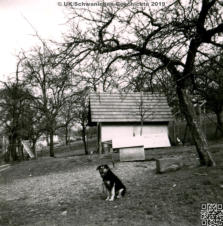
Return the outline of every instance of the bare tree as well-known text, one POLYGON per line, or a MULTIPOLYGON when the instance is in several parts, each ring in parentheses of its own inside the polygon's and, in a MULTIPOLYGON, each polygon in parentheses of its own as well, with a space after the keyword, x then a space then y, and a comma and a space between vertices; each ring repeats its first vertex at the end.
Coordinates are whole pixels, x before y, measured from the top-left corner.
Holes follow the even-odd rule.
POLYGON ((138 110, 136 114, 139 115, 140 119, 140 136, 144 135, 143 134, 143 128, 145 120, 151 118, 153 115, 153 110, 152 106, 149 106, 147 102, 148 100, 150 94, 147 93, 145 97, 144 95, 144 93, 142 92, 140 92, 140 100, 136 103, 137 105, 138 110), (145 99, 146 97, 147 101, 145 101, 145 99))
POLYGON ((62 107, 73 93, 71 90, 72 84, 72 75, 71 70, 69 66, 65 61, 58 63, 57 58, 57 54, 46 45, 44 42, 43 45, 38 47, 33 48, 28 54, 24 52, 24 58, 22 66, 23 67, 24 79, 29 87, 32 88, 35 99, 35 104, 41 113, 43 117, 42 119, 45 125, 45 131, 50 137, 50 156, 54 157, 54 143, 53 139, 58 125, 57 118, 62 108, 62 107))
POLYGON ((64 135, 65 133, 65 143, 67 146, 70 142, 70 133, 71 129, 74 125, 76 121, 76 103, 77 97, 75 96, 71 96, 71 98, 67 99, 62 107, 58 118, 60 130, 61 130, 64 135))
POLYGON ((82 140, 84 145, 85 153, 87 156, 88 152, 86 137, 87 133, 88 115, 89 107, 88 98, 89 92, 88 94, 89 89, 87 86, 86 88, 79 92, 79 94, 76 100, 75 109, 75 119, 76 123, 80 125, 81 127, 82 136, 82 140))
POLYGON ((212 55, 211 47, 216 49, 223 48, 218 39, 223 30, 223 21, 222 4, 216 0, 190 0, 188 4, 183 1, 177 0, 170 3, 166 3, 158 8, 134 6, 132 2, 126 2, 126 5, 119 6, 115 5, 111 6, 104 5, 103 7, 92 10, 87 8, 77 9, 73 9, 72 23, 78 22, 73 36, 66 37, 66 53, 78 51, 73 55, 75 59, 83 60, 87 54, 98 54, 109 57, 110 61, 107 65, 106 70, 117 61, 121 60, 127 63, 136 61, 140 61, 143 66, 149 68, 154 77, 158 71, 166 69, 176 85, 176 91, 179 101, 180 108, 186 119, 192 134, 200 160, 200 165, 216 165, 208 149, 208 144, 206 138, 197 121, 195 111, 189 95, 195 84, 195 73, 198 65, 207 60, 205 55, 212 55), (80 29, 80 25, 85 25, 86 29, 80 29))

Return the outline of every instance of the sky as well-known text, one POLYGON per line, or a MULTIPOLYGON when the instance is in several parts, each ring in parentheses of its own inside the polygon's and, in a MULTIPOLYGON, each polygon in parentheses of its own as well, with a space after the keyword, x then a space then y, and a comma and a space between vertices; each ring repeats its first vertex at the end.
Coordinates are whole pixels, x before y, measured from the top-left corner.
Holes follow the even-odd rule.
POLYGON ((65 6, 58 6, 58 0, 0 0, 0 29, 1 33, 0 38, 0 81, 6 81, 8 76, 12 77, 15 72, 16 68, 16 54, 18 54, 21 49, 27 50, 37 43, 38 39, 32 36, 35 34, 33 27, 35 28, 42 39, 46 39, 61 40, 61 33, 65 31, 66 28, 65 23, 66 20, 64 15, 65 6))

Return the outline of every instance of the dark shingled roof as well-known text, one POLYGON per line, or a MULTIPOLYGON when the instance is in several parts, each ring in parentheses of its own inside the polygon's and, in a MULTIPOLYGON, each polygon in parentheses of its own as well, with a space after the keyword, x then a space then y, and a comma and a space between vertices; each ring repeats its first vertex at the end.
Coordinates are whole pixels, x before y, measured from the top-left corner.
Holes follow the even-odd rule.
POLYGON ((129 93, 125 94, 115 93, 95 93, 90 95, 90 112, 91 122, 140 122, 141 118, 140 113, 144 114, 144 122, 166 122, 172 120, 172 114, 166 98, 163 94, 159 93, 150 93, 129 93))

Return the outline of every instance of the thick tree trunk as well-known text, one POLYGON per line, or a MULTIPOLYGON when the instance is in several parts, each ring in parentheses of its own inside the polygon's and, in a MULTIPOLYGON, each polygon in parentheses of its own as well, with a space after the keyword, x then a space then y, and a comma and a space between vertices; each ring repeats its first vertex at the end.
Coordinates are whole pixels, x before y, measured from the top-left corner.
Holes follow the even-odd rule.
POLYGON ((16 143, 17 139, 15 134, 13 134, 12 136, 11 134, 9 141, 10 141, 9 146, 9 151, 13 161, 19 160, 18 159, 18 157, 16 151, 16 143))
POLYGON ((54 157, 54 140, 53 142, 54 132, 52 131, 50 131, 50 157, 54 157))
POLYGON ((195 110, 185 89, 182 89, 178 87, 177 90, 179 100, 180 104, 181 110, 185 117, 187 122, 194 141, 201 165, 214 166, 215 166, 215 163, 213 159, 211 154, 208 149, 208 143, 199 123, 199 120, 196 114, 195 110))

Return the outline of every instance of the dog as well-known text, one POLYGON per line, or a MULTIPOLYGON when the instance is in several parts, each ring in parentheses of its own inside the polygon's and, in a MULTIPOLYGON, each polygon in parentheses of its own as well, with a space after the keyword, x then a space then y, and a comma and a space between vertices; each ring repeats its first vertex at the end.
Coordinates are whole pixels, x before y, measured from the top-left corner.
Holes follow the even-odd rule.
POLYGON ((99 165, 96 170, 99 170, 99 172, 103 180, 103 185, 106 189, 107 193, 107 196, 106 201, 114 201, 115 198, 120 198, 124 196, 126 192, 126 188, 119 178, 112 172, 108 165, 99 165))

